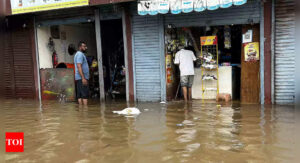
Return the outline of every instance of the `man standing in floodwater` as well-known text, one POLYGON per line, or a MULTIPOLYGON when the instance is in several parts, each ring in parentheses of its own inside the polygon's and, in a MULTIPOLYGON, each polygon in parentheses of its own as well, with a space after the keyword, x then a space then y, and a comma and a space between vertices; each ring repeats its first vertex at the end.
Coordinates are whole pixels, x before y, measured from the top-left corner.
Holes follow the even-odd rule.
POLYGON ((88 48, 87 47, 86 43, 81 41, 78 45, 78 50, 74 57, 75 73, 76 86, 77 90, 76 94, 78 101, 79 105, 83 105, 87 106, 89 95, 89 88, 88 84, 89 76, 89 68, 87 60, 85 54, 86 53, 88 48))
POLYGON ((175 57, 175 61, 174 63, 178 65, 179 63, 180 75, 180 82, 184 96, 184 100, 187 102, 188 100, 192 100, 192 87, 194 79, 194 61, 196 61, 196 58, 193 51, 189 50, 187 49, 189 48, 182 48, 181 50, 177 52, 175 57))

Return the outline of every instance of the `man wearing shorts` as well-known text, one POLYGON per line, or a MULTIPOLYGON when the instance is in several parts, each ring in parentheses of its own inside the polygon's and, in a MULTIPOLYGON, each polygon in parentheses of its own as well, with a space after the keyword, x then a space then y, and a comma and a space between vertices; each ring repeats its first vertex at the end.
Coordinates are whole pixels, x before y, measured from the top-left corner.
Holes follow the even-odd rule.
POLYGON ((83 105, 87 106, 89 95, 89 88, 88 84, 89 76, 89 68, 87 60, 85 54, 87 52, 87 48, 86 43, 82 42, 79 42, 78 46, 78 50, 74 57, 75 73, 76 87, 77 91, 76 93, 79 105, 83 105))
POLYGON ((184 96, 184 100, 187 102, 188 100, 192 100, 192 88, 194 77, 194 61, 196 61, 196 58, 194 54, 191 50, 183 49, 176 53, 175 60, 175 64, 179 64, 180 74, 180 81, 184 96))

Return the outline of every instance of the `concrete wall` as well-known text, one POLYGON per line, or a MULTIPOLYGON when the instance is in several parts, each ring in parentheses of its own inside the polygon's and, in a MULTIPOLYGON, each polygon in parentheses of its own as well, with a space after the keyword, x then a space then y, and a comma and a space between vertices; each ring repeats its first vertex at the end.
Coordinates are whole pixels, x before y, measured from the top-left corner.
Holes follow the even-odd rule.
MULTIPOLYGON (((66 34, 66 40, 58 39, 54 39, 55 47, 58 57, 58 62, 73 63, 73 60, 74 56, 70 56, 68 53, 68 48, 69 44, 73 44, 77 47, 78 42, 81 41, 87 42, 88 50, 87 56, 97 56, 96 45, 96 39, 94 30, 94 26, 91 24, 88 25, 61 25, 60 28, 60 32, 65 32, 66 34)), ((46 27, 39 27, 37 30, 38 47, 39 55, 39 60, 40 68, 53 68, 52 59, 52 54, 48 48, 48 45, 49 37, 51 37, 50 31, 50 27, 48 26, 46 27)))

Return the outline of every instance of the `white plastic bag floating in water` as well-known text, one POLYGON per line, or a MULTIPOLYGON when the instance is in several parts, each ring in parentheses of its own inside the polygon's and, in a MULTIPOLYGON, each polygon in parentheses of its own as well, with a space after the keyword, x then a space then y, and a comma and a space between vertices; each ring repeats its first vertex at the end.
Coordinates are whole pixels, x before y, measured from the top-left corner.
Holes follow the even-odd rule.
POLYGON ((138 4, 138 14, 141 15, 147 15, 149 13, 150 9, 150 1, 140 1, 138 4))
POLYGON ((193 0, 182 0, 182 12, 184 13, 188 13, 193 11, 193 0))
POLYGON ((233 4, 232 0, 220 0, 220 7, 223 8, 228 8, 232 6, 233 4))
POLYGON ((201 12, 207 9, 207 0, 194 0, 194 11, 199 12, 201 12))
POLYGON ((139 115, 141 113, 139 109, 137 108, 126 108, 121 111, 114 111, 112 112, 118 114, 123 115, 139 115))
POLYGON ((170 9, 172 14, 178 14, 182 12, 182 5, 181 7, 182 3, 181 0, 170 0, 170 9))
POLYGON ((219 0, 207 0, 207 9, 210 10, 215 10, 219 8, 220 6, 219 0))
POLYGON ((170 9, 169 4, 169 0, 159 0, 158 5, 158 12, 162 14, 165 14, 169 12, 169 7, 170 9))
POLYGON ((233 0, 233 4, 236 5, 242 5, 248 2, 246 1, 248 0, 233 0))

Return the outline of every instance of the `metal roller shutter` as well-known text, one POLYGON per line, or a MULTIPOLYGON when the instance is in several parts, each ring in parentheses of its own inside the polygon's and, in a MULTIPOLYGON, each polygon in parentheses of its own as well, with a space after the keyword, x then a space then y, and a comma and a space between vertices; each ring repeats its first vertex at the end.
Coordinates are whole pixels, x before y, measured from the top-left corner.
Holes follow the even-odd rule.
POLYGON ((2 68, 3 77, 4 77, 2 85, 3 92, 0 92, 0 96, 6 98, 30 98, 32 99, 36 97, 35 90, 34 74, 33 57, 32 59, 33 52, 31 38, 33 34, 33 30, 29 30, 33 27, 29 26, 30 22, 28 22, 24 19, 15 16, 15 20, 9 19, 8 23, 9 27, 6 29, 4 37, 5 38, 4 47, 4 52, 1 59, 3 59, 3 65, 0 65, 0 68, 2 68), (28 26, 25 28, 22 27, 25 22, 28 26))
POLYGON ((33 99, 35 96, 35 91, 33 71, 34 67, 33 66, 32 51, 30 31, 27 29, 21 29, 14 32, 13 31, 12 38, 13 42, 12 43, 13 53, 13 57, 15 88, 15 97, 18 98, 29 98, 33 99))
POLYGON ((6 31, 4 37, 6 41, 4 43, 3 63, 3 65, 1 65, 1 68, 3 68, 3 90, 5 90, 1 93, 2 97, 9 98, 14 98, 15 94, 14 88, 14 80, 13 61, 13 49, 11 43, 11 37, 10 32, 6 31))
POLYGON ((138 101, 157 101, 161 100, 161 68, 165 68, 160 65, 161 60, 161 51, 160 40, 159 36, 160 26, 159 15, 153 16, 143 16, 133 15, 132 21, 133 41, 134 64, 135 78, 135 83, 136 97, 138 101))
POLYGON ((295 0, 277 0, 275 6, 275 103, 280 104, 295 103, 295 48, 296 17, 295 8, 296 4, 295 0))
POLYGON ((223 9, 218 9, 213 11, 209 11, 207 10, 203 12, 194 12, 187 14, 182 13, 177 15, 171 14, 169 14, 165 15, 165 20, 164 24, 166 25, 171 24, 175 25, 176 27, 199 26, 208 26, 206 25, 215 26, 219 25, 240 24, 244 24, 259 23, 260 21, 260 0, 248 0, 248 1, 245 5, 239 6, 233 6, 229 8, 223 9))

